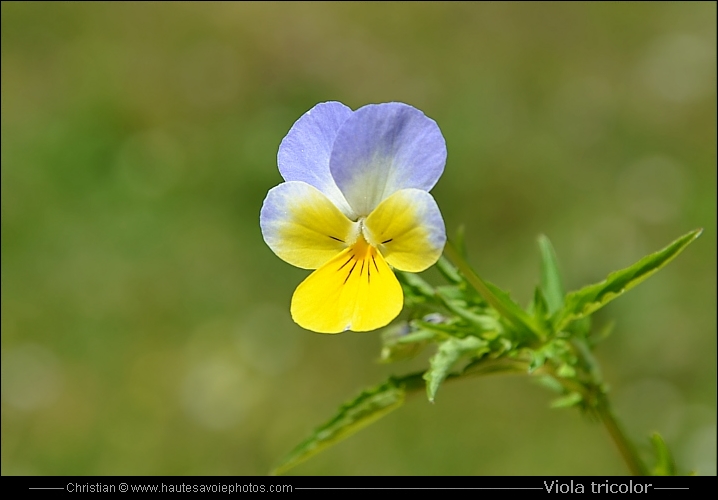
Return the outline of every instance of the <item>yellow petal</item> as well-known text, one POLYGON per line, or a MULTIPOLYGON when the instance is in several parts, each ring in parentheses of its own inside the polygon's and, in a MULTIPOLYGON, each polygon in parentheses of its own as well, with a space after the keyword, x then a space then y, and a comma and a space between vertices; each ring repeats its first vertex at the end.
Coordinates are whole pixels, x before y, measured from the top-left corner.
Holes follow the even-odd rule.
POLYGON ((270 190, 264 202, 260 215, 260 223, 264 239, 273 251, 282 259, 295 266, 307 269, 317 269, 353 243, 357 238, 359 229, 357 223, 350 220, 318 189, 302 181, 289 181, 281 184, 270 190))
POLYGON ((446 239, 444 223, 436 202, 428 192, 416 189, 405 189, 396 192, 380 203, 364 222, 364 230, 366 238, 372 245, 376 246, 389 264, 402 271, 417 272, 423 271, 436 262, 441 255, 446 239))
POLYGON ((298 286, 292 298, 291 313, 295 322, 304 328, 321 333, 339 333, 346 330, 361 331, 369 331, 385 326, 399 314, 403 305, 403 292, 397 279, 379 252, 360 237, 352 247, 346 249, 314 272, 298 286))

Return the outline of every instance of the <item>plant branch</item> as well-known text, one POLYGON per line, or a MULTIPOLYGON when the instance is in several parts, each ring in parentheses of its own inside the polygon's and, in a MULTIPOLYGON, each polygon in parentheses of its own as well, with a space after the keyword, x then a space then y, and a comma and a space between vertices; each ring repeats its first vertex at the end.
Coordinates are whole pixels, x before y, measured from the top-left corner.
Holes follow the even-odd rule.
POLYGON ((605 426, 632 474, 639 476, 644 476, 649 475, 648 471, 638 455, 636 450, 623 431, 611 410, 608 400, 605 395, 601 395, 596 409, 598 414, 605 426))

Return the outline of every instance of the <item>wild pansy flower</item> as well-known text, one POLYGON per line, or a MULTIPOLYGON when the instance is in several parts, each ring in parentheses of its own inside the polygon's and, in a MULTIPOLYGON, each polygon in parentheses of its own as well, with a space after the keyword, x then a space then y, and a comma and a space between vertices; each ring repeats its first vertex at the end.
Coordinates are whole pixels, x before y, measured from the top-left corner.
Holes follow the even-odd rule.
POLYGON ((399 314, 403 305, 402 289, 391 268, 412 272, 423 271, 436 262, 442 253, 446 239, 444 222, 436 202, 428 192, 437 182, 443 171, 446 159, 446 144, 437 124, 415 108, 401 103, 369 104, 354 111, 337 101, 317 104, 296 122, 281 143, 278 154, 278 168, 285 182, 269 190, 261 210, 260 223, 264 239, 275 254, 294 266, 315 270, 297 288, 292 298, 291 313, 295 322, 306 329, 322 333, 337 333, 348 330, 367 331, 385 326, 399 314))

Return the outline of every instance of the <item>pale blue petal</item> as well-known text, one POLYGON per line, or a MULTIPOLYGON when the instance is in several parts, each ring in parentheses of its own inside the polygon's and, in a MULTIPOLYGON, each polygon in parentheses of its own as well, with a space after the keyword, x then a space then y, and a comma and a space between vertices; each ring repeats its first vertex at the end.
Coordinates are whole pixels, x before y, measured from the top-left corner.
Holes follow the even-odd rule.
POLYGON ((316 105, 296 121, 281 143, 278 152, 278 167, 281 175, 287 181, 302 181, 315 187, 325 194, 344 214, 353 219, 355 215, 334 181, 329 169, 329 164, 332 148, 338 131, 342 125, 353 113, 351 109, 339 102, 324 102, 316 105))
POLYGON ((417 109, 403 103, 385 103, 365 106, 357 110, 343 123, 334 140, 329 165, 332 177, 357 216, 366 216, 382 201, 398 190, 412 188, 428 191, 434 186, 443 172, 447 155, 445 141, 437 124, 417 109))

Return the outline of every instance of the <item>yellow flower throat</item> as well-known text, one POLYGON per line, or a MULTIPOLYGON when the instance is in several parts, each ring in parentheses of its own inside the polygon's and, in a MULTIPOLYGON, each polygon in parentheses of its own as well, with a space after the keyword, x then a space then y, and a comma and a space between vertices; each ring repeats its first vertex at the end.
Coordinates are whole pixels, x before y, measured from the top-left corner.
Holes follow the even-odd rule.
POLYGON ((374 247, 367 242, 363 235, 360 235, 354 244, 349 248, 349 252, 345 255, 346 260, 339 268, 336 272, 340 272, 345 268, 346 275, 343 284, 347 282, 354 272, 358 272, 361 279, 366 274, 367 283, 371 283, 371 276, 373 272, 376 276, 379 272, 379 268, 376 261, 377 251, 374 247))

